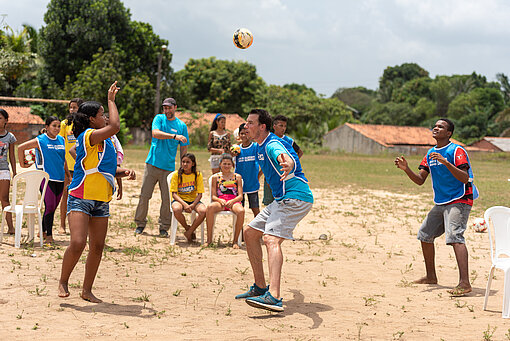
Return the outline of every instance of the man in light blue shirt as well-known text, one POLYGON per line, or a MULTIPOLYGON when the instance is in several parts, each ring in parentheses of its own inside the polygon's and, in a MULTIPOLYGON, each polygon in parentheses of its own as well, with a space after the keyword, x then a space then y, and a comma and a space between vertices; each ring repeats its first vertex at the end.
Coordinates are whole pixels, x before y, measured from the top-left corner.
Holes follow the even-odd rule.
POLYGON ((250 112, 245 127, 248 131, 250 138, 258 144, 257 155, 258 162, 273 193, 275 200, 270 204, 252 220, 244 230, 244 237, 250 262, 254 276, 255 283, 247 292, 236 296, 236 299, 245 299, 246 303, 257 308, 278 312, 283 312, 282 298, 280 300, 280 283, 283 258, 281 246, 284 240, 293 238, 293 231, 298 223, 302 220, 311 209, 314 199, 306 178, 304 174, 297 154, 289 143, 269 131, 271 124, 271 117, 268 112, 262 109, 255 109, 250 112), (260 243, 261 237, 266 245, 269 269, 270 285, 266 286, 262 261, 262 249, 260 243))
POLYGON ((147 216, 149 205, 156 183, 159 183, 162 201, 160 209, 159 226, 159 233, 161 237, 167 237, 171 222, 170 201, 170 195, 166 177, 175 170, 175 159, 178 145, 180 148, 180 155, 187 153, 188 139, 188 132, 186 124, 179 119, 175 117, 176 105, 176 101, 172 98, 167 98, 162 102, 163 110, 163 114, 159 114, 155 116, 152 124, 152 137, 151 146, 146 161, 146 165, 144 173, 139 202, 135 214, 136 234, 142 234, 147 222, 147 216))

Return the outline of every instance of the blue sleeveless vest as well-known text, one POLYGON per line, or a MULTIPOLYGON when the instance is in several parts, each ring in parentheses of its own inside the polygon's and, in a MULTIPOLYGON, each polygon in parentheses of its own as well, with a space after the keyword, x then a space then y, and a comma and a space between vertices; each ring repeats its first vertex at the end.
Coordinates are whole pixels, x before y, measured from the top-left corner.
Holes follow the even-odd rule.
MULTIPOLYGON (((436 160, 431 160, 429 155, 433 152, 436 152, 440 154, 449 162, 455 166, 455 153, 457 149, 462 147, 451 142, 447 146, 440 148, 433 147, 428 152, 426 156, 431 176, 434 195, 434 203, 438 205, 443 205, 462 198, 465 194, 465 184, 455 178, 445 165, 441 164, 436 160)), ((478 198, 479 194, 477 189, 473 182, 474 177, 471 165, 468 157, 469 168, 468 173, 473 190, 473 200, 478 198)))
POLYGON ((58 182, 63 182, 65 177, 65 171, 64 167, 65 157, 65 142, 63 136, 57 135, 55 139, 51 139, 47 134, 43 134, 36 137, 36 140, 38 144, 38 149, 36 149, 36 159, 35 157, 36 168, 44 171, 49 174, 49 179, 58 182))
POLYGON ((95 168, 85 170, 82 164, 82 160, 87 156, 85 142, 85 133, 92 128, 89 128, 79 135, 76 142, 76 161, 72 181, 68 188, 71 190, 78 188, 85 180, 86 176, 90 174, 97 173, 101 173, 112 187, 112 193, 116 192, 115 178, 117 167, 117 153, 112 140, 108 138, 102 142, 104 148, 102 153, 95 168))
POLYGON ((269 133, 269 134, 263 143, 258 146, 257 152, 259 164, 270 187, 273 195, 276 200, 278 200, 284 196, 286 191, 285 186, 288 180, 295 177, 305 183, 309 183, 302 170, 300 162, 298 157, 292 146, 284 140, 278 137, 273 133, 269 133), (284 173, 280 171, 281 167, 278 163, 274 163, 269 157, 266 151, 266 147, 272 143, 280 143, 286 149, 288 154, 293 158, 294 164, 294 170, 289 174, 285 180, 281 181, 280 176, 284 173))

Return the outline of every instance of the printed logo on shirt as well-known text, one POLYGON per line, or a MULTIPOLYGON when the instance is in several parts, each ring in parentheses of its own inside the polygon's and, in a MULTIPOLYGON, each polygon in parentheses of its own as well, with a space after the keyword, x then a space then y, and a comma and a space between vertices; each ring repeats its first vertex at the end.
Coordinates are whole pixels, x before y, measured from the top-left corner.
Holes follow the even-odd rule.
POLYGON ((195 189, 195 182, 193 181, 191 182, 184 182, 180 184, 179 183, 178 192, 181 193, 192 193, 195 189))
POLYGON ((259 160, 263 161, 264 159, 264 155, 262 154, 258 154, 258 160, 259 160))
POLYGON ((254 155, 250 155, 250 156, 237 157, 237 161, 240 162, 246 162, 255 161, 256 159, 254 155))

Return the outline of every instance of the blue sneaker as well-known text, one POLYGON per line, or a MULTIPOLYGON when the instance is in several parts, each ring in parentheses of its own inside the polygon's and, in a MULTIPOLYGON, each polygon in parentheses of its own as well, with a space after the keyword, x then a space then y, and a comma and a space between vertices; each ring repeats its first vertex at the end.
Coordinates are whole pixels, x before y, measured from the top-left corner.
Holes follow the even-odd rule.
POLYGON ((261 288, 259 287, 254 283, 247 292, 235 296, 235 299, 245 299, 251 297, 256 297, 264 294, 268 291, 269 287, 268 285, 266 288, 261 288))
POLYGON ((272 296, 268 290, 266 293, 260 296, 256 297, 250 297, 245 300, 247 304, 251 306, 256 308, 263 309, 274 312, 283 312, 284 310, 282 303, 282 299, 277 299, 272 296))

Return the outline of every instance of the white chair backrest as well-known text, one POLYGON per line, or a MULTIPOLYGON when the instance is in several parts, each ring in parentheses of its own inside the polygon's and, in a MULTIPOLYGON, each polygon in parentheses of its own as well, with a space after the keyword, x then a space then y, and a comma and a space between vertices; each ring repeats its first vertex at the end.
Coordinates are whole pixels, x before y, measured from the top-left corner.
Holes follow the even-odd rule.
POLYGON ((45 183, 42 194, 41 198, 44 198, 49 178, 48 173, 40 170, 31 170, 26 172, 18 173, 13 179, 13 183, 12 198, 11 205, 15 205, 17 201, 17 197, 18 185, 21 180, 25 180, 25 192, 22 204, 24 208, 28 206, 37 207, 42 208, 43 200, 39 200, 39 190, 42 182, 45 178, 45 183))
POLYGON ((494 263, 495 259, 502 255, 510 256, 510 208, 501 206, 495 206, 485 210, 484 219, 488 225, 488 229, 491 252, 491 259, 494 263), (494 242, 492 234, 491 226, 494 233, 494 242))
MULTIPOLYGON (((170 173, 167 177, 167 182, 169 190, 170 190, 171 180, 173 176, 173 174, 178 172, 179 171, 174 171, 170 173)), ((171 197, 171 193, 170 191, 170 195, 171 197)), ((173 199, 171 198, 170 198, 171 200, 173 199)))

